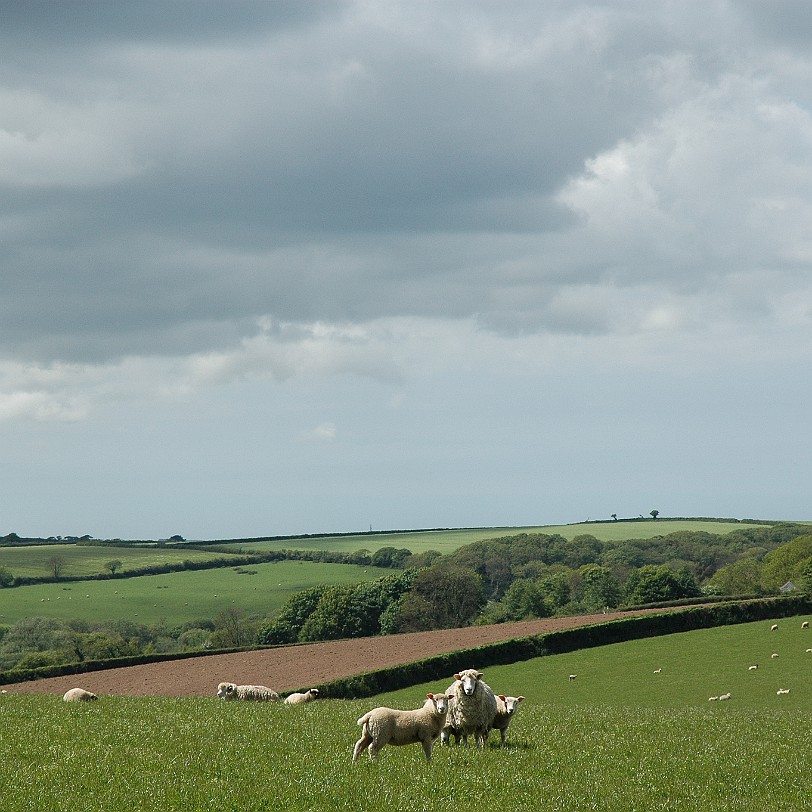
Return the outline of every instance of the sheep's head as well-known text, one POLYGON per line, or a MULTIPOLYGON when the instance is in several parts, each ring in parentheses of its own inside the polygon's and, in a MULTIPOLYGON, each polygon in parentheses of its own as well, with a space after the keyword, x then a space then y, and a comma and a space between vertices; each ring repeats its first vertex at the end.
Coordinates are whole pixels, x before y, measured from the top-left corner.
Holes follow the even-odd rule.
POLYGON ((504 712, 511 717, 515 712, 519 702, 524 700, 524 696, 514 697, 507 697, 503 695, 499 695, 499 699, 501 700, 504 712))
POLYGON ((236 684, 227 682, 223 682, 218 685, 217 696, 222 699, 226 699, 231 698, 236 695, 236 684))
POLYGON ((427 698, 433 702, 437 715, 445 715, 448 711, 448 703, 451 698, 451 695, 436 694, 428 693, 427 698))
POLYGON ((462 683, 463 693, 468 696, 472 696, 476 689, 478 682, 482 679, 483 674, 473 669, 468 669, 457 674, 454 674, 454 678, 462 683))

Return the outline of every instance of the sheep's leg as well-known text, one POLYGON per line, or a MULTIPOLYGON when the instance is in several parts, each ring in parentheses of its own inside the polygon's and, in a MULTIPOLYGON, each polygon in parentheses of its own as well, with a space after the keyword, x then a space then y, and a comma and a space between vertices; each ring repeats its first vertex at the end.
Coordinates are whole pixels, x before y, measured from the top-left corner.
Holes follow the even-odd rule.
POLYGON ((353 763, 357 760, 362 751, 374 741, 365 726, 363 729, 361 738, 356 742, 353 753, 353 763))
POLYGON ((422 739, 422 743, 427 762, 430 762, 433 744, 433 739, 427 738, 423 740, 422 739))

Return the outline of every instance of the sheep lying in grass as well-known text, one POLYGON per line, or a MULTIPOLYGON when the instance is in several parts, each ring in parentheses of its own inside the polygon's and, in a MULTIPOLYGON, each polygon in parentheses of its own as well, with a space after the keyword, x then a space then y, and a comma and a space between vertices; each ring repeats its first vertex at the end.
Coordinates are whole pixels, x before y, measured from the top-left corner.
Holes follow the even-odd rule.
POLYGON ((446 691, 446 695, 450 695, 448 717, 441 735, 441 743, 448 744, 453 733, 458 744, 461 737, 466 746, 470 735, 474 735, 477 747, 484 747, 496 712, 497 705, 495 696, 491 688, 484 682, 482 673, 474 669, 467 669, 454 675, 455 681, 446 691))
POLYGON ((778 694, 776 695, 783 695, 791 693, 791 689, 778 689, 776 693, 778 694))
POLYGON ((433 745, 445 723, 448 711, 449 696, 429 693, 423 706, 416 710, 398 710, 386 707, 375 708, 358 719, 357 723, 362 729, 361 738, 356 742, 353 753, 353 763, 357 760, 362 751, 366 749, 371 759, 375 759, 382 748, 387 744, 398 746, 416 743, 422 743, 427 762, 430 762, 433 745))
POLYGON ((63 699, 66 702, 82 702, 93 701, 98 699, 97 695, 82 688, 71 688, 64 694, 63 699))
POLYGON ((731 693, 729 692, 724 694, 723 694, 718 697, 719 701, 723 701, 730 700, 731 698, 731 693))
POLYGON ((217 696, 224 700, 271 701, 279 701, 279 694, 266 686, 256 685, 239 685, 229 682, 220 682, 217 691, 217 696))
POLYGON ((505 744, 507 730, 520 702, 524 700, 523 696, 514 697, 510 696, 500 695, 497 698, 497 709, 492 724, 492 729, 499 730, 501 737, 501 746, 505 744))
POLYGON ((318 698, 319 692, 317 688, 312 688, 305 692, 293 692, 284 699, 285 704, 302 704, 314 700, 318 698))

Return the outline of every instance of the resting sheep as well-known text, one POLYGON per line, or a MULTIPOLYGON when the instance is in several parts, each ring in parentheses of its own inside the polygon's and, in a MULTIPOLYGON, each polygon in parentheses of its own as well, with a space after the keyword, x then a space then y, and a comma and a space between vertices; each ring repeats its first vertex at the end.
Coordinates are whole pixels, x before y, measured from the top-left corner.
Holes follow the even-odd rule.
POLYGON ((418 743, 422 744, 427 762, 430 762, 433 745, 440 734, 447 718, 449 697, 441 694, 437 695, 429 693, 423 706, 416 710, 398 710, 386 707, 375 708, 358 719, 357 723, 362 729, 361 738, 356 742, 353 753, 353 763, 357 760, 362 751, 366 749, 371 759, 375 759, 382 748, 388 744, 396 746, 418 743))
POLYGON ((809 627, 809 622, 807 621, 803 621, 801 625, 801 628, 804 629, 808 629, 809 627))
POLYGON ((504 746, 506 738, 506 732, 514 715, 519 703, 525 700, 523 696, 514 697, 510 696, 500 695, 497 698, 497 709, 492 724, 492 729, 499 730, 501 737, 501 745, 504 746))
POLYGON ((474 735, 477 747, 484 747, 496 712, 497 705, 495 696, 491 688, 484 682, 482 673, 474 669, 467 669, 454 675, 455 682, 446 690, 446 695, 450 695, 448 717, 441 735, 441 743, 448 744, 452 733, 458 744, 461 737, 466 746, 469 735, 474 735))
POLYGON ((319 692, 317 688, 312 688, 305 692, 296 692, 292 693, 285 698, 284 702, 289 705, 294 704, 303 704, 318 698, 319 692))
POLYGON ((783 695, 791 693, 791 689, 778 689, 776 693, 778 694, 776 695, 783 695))
POLYGON ((279 694, 266 686, 256 685, 239 685, 229 682, 220 682, 217 691, 217 696, 223 700, 272 701, 279 701, 279 694))
POLYGON ((731 700, 731 693, 729 692, 724 694, 723 694, 718 697, 719 701, 731 700))
POLYGON ((98 699, 97 695, 82 688, 71 688, 64 694, 63 699, 66 702, 82 702, 93 701, 98 699))
POLYGON ((778 624, 773 624, 771 627, 771 631, 775 631, 778 630, 778 624))

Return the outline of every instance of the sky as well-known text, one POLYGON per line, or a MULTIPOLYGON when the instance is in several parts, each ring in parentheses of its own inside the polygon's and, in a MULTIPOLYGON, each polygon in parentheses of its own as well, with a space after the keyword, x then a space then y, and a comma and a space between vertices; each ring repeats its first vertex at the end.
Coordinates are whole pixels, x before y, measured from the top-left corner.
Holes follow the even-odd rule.
POLYGON ((0 0, 0 534, 203 539, 436 527, 515 527, 645 515, 810 520, 812 308, 812 6, 804 0, 545 0, 339 1, 141 0, 131 3, 0 0))

